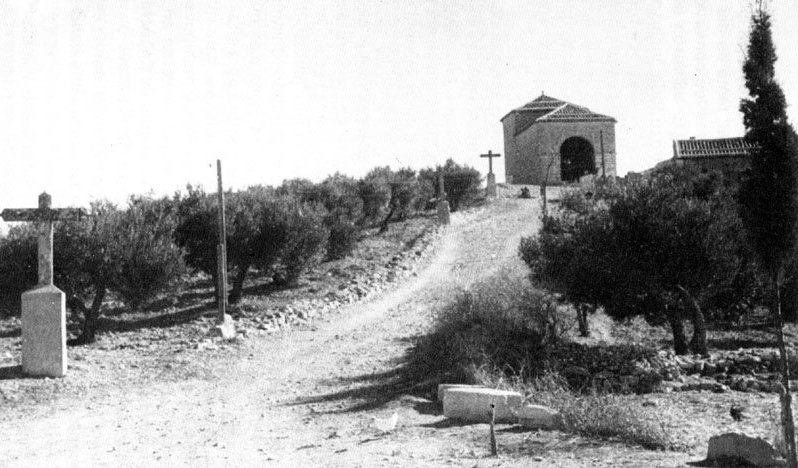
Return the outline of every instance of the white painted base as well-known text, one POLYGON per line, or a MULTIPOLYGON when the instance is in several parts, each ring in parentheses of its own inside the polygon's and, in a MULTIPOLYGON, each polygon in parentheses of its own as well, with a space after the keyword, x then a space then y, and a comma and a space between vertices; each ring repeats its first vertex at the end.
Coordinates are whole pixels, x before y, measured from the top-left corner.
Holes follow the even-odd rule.
POLYGON ((495 174, 491 173, 487 174, 486 195, 489 197, 497 197, 497 189, 496 185, 495 174))
POLYGON ((35 288, 22 294, 21 320, 22 324, 22 369, 25 374, 36 376, 55 377, 63 377, 67 370, 65 294, 53 285, 49 285, 35 288))
POLYGON ((231 340, 235 338, 237 334, 234 321, 230 315, 226 314, 225 313, 223 321, 212 328, 209 334, 214 337, 219 337, 225 340, 231 340))
POLYGON ((438 202, 437 210, 438 218, 439 223, 443 225, 448 225, 450 222, 450 207, 448 201, 443 200, 438 202))

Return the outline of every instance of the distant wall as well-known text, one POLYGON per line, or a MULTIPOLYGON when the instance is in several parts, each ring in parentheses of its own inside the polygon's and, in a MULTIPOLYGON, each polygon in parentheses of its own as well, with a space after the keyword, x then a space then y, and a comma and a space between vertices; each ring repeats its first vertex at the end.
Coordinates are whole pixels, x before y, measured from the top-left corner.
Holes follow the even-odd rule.
POLYGON ((719 171, 725 174, 730 173, 737 173, 745 171, 750 166, 750 158, 745 156, 737 157, 730 157, 712 157, 690 158, 678 158, 674 159, 676 165, 683 166, 689 165, 699 167, 704 170, 713 171, 719 171))

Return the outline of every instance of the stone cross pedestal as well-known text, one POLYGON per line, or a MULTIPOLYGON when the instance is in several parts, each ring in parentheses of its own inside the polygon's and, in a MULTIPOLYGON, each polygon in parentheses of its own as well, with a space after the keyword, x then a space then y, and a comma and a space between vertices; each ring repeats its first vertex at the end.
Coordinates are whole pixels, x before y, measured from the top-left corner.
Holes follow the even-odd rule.
POLYGON ((487 176, 486 195, 489 197, 497 197, 497 192, 495 179, 495 175, 492 170, 492 159, 495 157, 499 157, 502 155, 493 153, 489 150, 488 154, 481 154, 479 157, 488 158, 489 162, 489 172, 487 176))
POLYGON ((450 207, 448 202, 446 199, 446 194, 444 188, 444 181, 442 169, 439 173, 439 194, 437 208, 438 216, 438 220, 440 224, 444 225, 448 225, 450 222, 450 207))
POLYGON ((76 221, 86 214, 82 209, 51 209, 51 196, 43 192, 39 197, 39 209, 4 209, 0 215, 5 221, 15 221, 36 222, 38 232, 38 285, 22 294, 21 316, 22 328, 22 369, 24 373, 35 376, 60 377, 65 375, 67 368, 65 294, 53 285, 53 221, 76 221))

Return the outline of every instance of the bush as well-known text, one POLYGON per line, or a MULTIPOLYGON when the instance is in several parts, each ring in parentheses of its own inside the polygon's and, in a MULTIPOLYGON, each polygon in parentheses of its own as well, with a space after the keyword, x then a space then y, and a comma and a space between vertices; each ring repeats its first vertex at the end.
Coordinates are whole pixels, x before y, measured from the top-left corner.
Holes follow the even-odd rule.
POLYGON ((421 379, 428 379, 432 376, 446 376, 448 381, 475 382, 478 369, 484 367, 497 368, 512 374, 522 370, 534 373, 542 369, 547 353, 562 337, 564 326, 554 304, 547 298, 531 290, 528 281, 522 278, 508 279, 505 274, 496 277, 460 294, 453 303, 442 310, 436 319, 431 333, 423 338, 411 352, 410 373, 421 379))
POLYGON ((174 196, 178 211, 178 224, 174 233, 175 242, 186 251, 185 259, 186 263, 195 270, 204 272, 212 276, 216 285, 217 268, 216 249, 219 237, 218 232, 218 215, 216 209, 217 204, 214 197, 206 193, 200 188, 188 185, 186 195, 178 193, 174 196))
POLYGON ((302 201, 313 203, 321 203, 327 211, 323 218, 325 226, 329 232, 329 237, 327 243, 327 258, 332 260, 342 258, 349 254, 355 246, 359 230, 357 226, 361 223, 364 217, 364 203, 360 196, 358 182, 354 179, 340 174, 336 174, 324 180, 318 187, 320 195, 317 199, 307 199, 302 201))
POLYGON ((178 222, 176 208, 168 199, 156 199, 138 196, 130 198, 128 209, 115 213, 113 246, 109 246, 113 251, 107 252, 112 260, 113 266, 118 274, 114 275, 111 288, 119 295, 128 306, 135 308, 141 306, 169 286, 185 272, 182 250, 174 243, 173 234, 178 222))
POLYGON ((545 218, 539 236, 522 240, 520 247, 521 258, 529 265, 534 280, 576 304, 604 307, 607 314, 620 319, 642 314, 653 323, 671 323, 677 353, 685 353, 687 347, 681 322, 684 317, 692 318, 695 331, 691 345, 695 352, 706 353, 705 318, 713 318, 714 311, 750 297, 753 287, 740 221, 733 204, 733 196, 717 177, 711 174, 699 174, 689 169, 670 168, 645 177, 631 176, 591 189, 578 189, 563 195, 560 213, 545 218))
POLYGON ((21 225, 17 225, 10 228, 7 235, 0 240, 0 300, 4 304, 3 308, 6 314, 14 315, 18 313, 20 305, 20 294, 35 285, 37 281, 37 271, 38 265, 36 232, 32 224, 26 223, 21 225))
POLYGON ((404 220, 414 212, 419 203, 419 199, 421 196, 421 186, 415 171, 409 168, 404 168, 392 173, 391 182, 390 181, 391 193, 389 207, 399 220, 404 220))
POLYGON ((277 193, 284 196, 289 195, 302 202, 322 206, 327 210, 324 216, 324 225, 329 232, 328 242, 326 247, 327 258, 331 260, 343 258, 351 252, 356 243, 359 230, 357 226, 363 222, 364 216, 363 208, 364 204, 360 196, 358 181, 350 177, 336 173, 319 184, 315 184, 305 179, 295 179, 286 181, 277 189, 277 193))
POLYGON ((281 198, 266 206, 261 223, 261 245, 269 245, 271 249, 277 249, 275 263, 269 255, 269 261, 257 265, 271 272, 275 283, 281 285, 294 285, 302 273, 320 261, 324 254, 324 247, 327 242, 329 233, 323 223, 324 210, 320 206, 304 205, 290 198, 281 198))
POLYGON ((453 159, 448 159, 443 167, 429 168, 420 171, 419 176, 423 183, 427 187, 432 187, 437 192, 439 172, 443 170, 444 184, 444 189, 451 207, 452 211, 456 211, 465 206, 471 203, 478 197, 481 180, 480 172, 466 165, 459 165, 453 159))
MULTIPOLYGON (((256 186, 243 191, 229 194, 225 199, 228 263, 228 271, 232 273, 232 287, 229 297, 230 302, 235 303, 241 298, 244 281, 253 266, 271 277, 278 284, 294 284, 301 272, 305 270, 323 254, 328 232, 323 224, 324 208, 317 204, 303 203, 286 190, 276 191, 266 187, 256 186)), ((215 198, 198 191, 190 192, 188 196, 179 200, 182 219, 176 233, 177 242, 188 250, 189 265, 216 277, 216 246, 218 237, 215 198)))
POLYGON ((334 260, 343 258, 350 254, 354 248, 357 242, 359 230, 355 224, 346 217, 334 212, 327 214, 324 218, 324 224, 328 230, 329 234, 326 251, 327 251, 327 259, 334 260))
POLYGON ((363 203, 364 223, 368 224, 377 222, 383 218, 388 211, 388 205, 391 199, 391 171, 388 166, 373 168, 364 178, 360 180, 358 185, 360 197, 363 203))

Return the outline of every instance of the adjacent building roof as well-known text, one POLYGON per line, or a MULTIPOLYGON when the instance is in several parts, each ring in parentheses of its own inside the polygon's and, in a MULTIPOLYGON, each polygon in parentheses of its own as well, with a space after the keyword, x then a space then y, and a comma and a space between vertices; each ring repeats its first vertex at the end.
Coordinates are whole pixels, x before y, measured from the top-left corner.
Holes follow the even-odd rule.
POLYGON ((574 122, 597 121, 606 121, 615 122, 616 120, 612 117, 596 113, 585 107, 576 105, 542 94, 538 98, 518 108, 511 111, 499 120, 503 120, 509 115, 513 113, 517 113, 521 114, 514 133, 517 135, 536 123, 541 122, 574 122))
POLYGON ((674 158, 680 159, 721 158, 748 157, 755 145, 740 137, 735 138, 701 139, 692 138, 685 140, 674 140, 673 144, 674 158))

